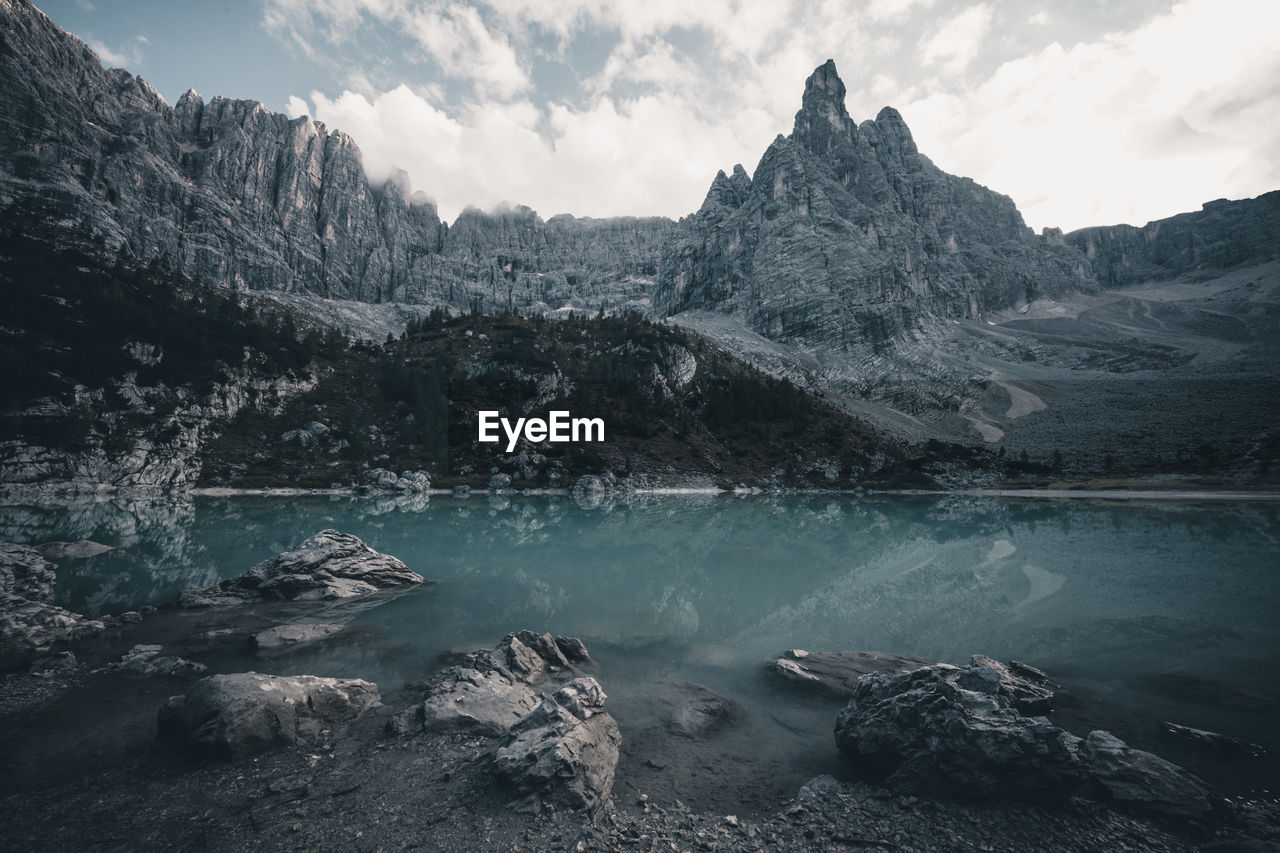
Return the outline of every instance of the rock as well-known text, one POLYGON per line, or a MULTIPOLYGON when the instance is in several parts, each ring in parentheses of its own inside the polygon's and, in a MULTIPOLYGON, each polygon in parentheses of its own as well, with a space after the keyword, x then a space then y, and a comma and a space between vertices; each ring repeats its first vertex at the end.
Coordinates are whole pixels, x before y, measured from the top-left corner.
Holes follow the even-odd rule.
POLYGON ((468 730, 491 736, 502 736, 517 722, 540 704, 541 699, 528 685, 511 675, 495 669, 486 672, 466 667, 449 667, 435 679, 423 704, 418 707, 422 728, 429 731, 468 730))
POLYGON ((430 488, 430 474, 425 471, 406 471, 398 475, 389 470, 381 468, 375 468, 364 472, 362 478, 366 486, 377 490, 398 492, 410 494, 422 494, 428 492, 430 488))
POLYGON ((1268 754, 1266 748, 1250 742, 1218 733, 1189 727, 1165 721, 1162 726, 1164 732, 1169 738, 1194 747, 1202 751, 1224 758, 1258 758, 1268 754))
POLYGON ((503 473, 495 473, 490 478, 487 485, 488 491, 495 491, 508 489, 511 485, 511 477, 503 473))
POLYGON ((689 682, 680 682, 669 685, 671 707, 668 723, 669 728, 674 734, 693 739, 705 738, 731 722, 740 712, 736 703, 702 686, 689 682))
POLYGON ((854 651, 827 653, 792 649, 770 664, 771 671, 790 682, 845 701, 850 697, 859 678, 870 673, 901 673, 927 666, 934 662, 913 657, 854 651))
POLYGON ((0 543, 0 594, 9 594, 33 601, 52 603, 56 578, 55 569, 36 548, 10 543, 0 543))
POLYGON ((120 614, 118 618, 122 624, 137 624, 143 622, 143 617, 141 613, 137 611, 127 611, 120 614))
POLYGON ((284 653, 315 644, 346 630, 349 626, 345 624, 323 623, 308 623, 277 626, 260 632, 249 638, 250 646, 261 654, 275 654, 284 653))
POLYGON ((135 646, 118 661, 93 672, 119 671, 142 676, 182 677, 204 673, 208 668, 203 664, 175 656, 161 656, 162 646, 153 644, 140 644, 135 646))
POLYGON ((452 491, 452 495, 457 498, 469 498, 471 491, 471 486, 464 484, 453 487, 452 491))
POLYGON ((103 622, 89 619, 52 604, 56 577, 53 568, 35 548, 9 543, 0 543, 0 671, 27 666, 54 653, 57 646, 74 641, 87 639, 100 635, 106 628, 103 622))
POLYGON ((573 663, 585 663, 591 660, 586 646, 580 639, 572 637, 556 636, 555 643, 561 653, 569 661, 573 663))
POLYGON ((962 667, 938 664, 902 674, 870 674, 858 680, 849 703, 838 717, 835 732, 837 746, 858 769, 884 776, 888 785, 898 792, 979 797, 995 795, 1057 803, 1069 797, 1086 779, 1078 738, 1039 717, 1026 717, 1015 708, 1015 699, 988 667, 973 665, 962 667))
POLYGON ((1182 768, 1151 753, 1130 747, 1106 731, 1092 731, 1083 743, 1082 755, 1100 798, 1117 806, 1179 822, 1186 821, 1195 822, 1209 817, 1215 809, 1210 790, 1202 781, 1182 768))
POLYGON ((312 738, 331 725, 352 721, 369 709, 381 704, 376 685, 362 680, 325 678, 306 675, 276 676, 249 672, 211 676, 200 680, 185 696, 172 697, 159 711, 158 728, 162 738, 178 743, 190 750, 225 758, 237 758, 292 744, 301 739, 312 738))
POLYGON ((114 550, 114 547, 87 540, 79 540, 74 542, 64 542, 58 541, 46 543, 37 546, 40 553, 48 559, 56 560, 61 559, 85 559, 114 550))
POLYGON ((496 774, 519 793, 576 809, 599 810, 611 795, 621 739, 615 720, 603 710, 606 696, 594 678, 584 677, 575 680, 558 690, 512 727, 495 752, 493 764, 496 774))
POLYGON ((413 708, 393 726, 393 730, 418 730, 418 723, 427 730, 469 730, 492 736, 503 735, 516 722, 538 706, 542 699, 531 687, 553 673, 569 674, 572 668, 561 647, 569 648, 579 662, 589 660, 585 645, 578 638, 557 637, 525 630, 508 634, 495 648, 462 653, 460 664, 446 668, 433 679, 422 704, 413 708))
POLYGON ((292 550, 258 564, 244 575, 224 581, 214 587, 184 590, 178 602, 185 610, 236 604, 255 599, 324 600, 348 598, 372 594, 380 590, 425 582, 423 577, 411 571, 400 560, 373 550, 355 536, 326 529, 309 538, 292 550))
POLYGON ((984 655, 972 655, 971 666, 977 668, 974 674, 964 678, 978 677, 998 682, 1001 692, 1011 698, 1015 708, 1024 714, 1035 716, 1052 711, 1054 694, 1053 684, 1043 672, 1026 664, 1014 661, 1008 667, 984 655))

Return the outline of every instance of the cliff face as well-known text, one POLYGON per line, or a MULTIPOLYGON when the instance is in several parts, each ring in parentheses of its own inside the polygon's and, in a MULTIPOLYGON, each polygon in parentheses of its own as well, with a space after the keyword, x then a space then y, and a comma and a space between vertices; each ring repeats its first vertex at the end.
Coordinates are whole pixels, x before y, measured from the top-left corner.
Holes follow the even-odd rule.
POLYGON ((873 120, 855 123, 844 109, 845 88, 830 60, 809 77, 791 135, 774 140, 750 178, 739 165, 731 176, 718 174, 700 211, 681 221, 661 269, 654 305, 667 314, 702 308, 735 315, 767 338, 807 344, 881 349, 933 318, 962 318, 1096 286, 1087 265, 1077 253, 1059 242, 1031 233, 1010 198, 941 171, 919 152, 898 112, 887 107, 873 120))
POLYGON ((547 223, 526 208, 492 215, 469 210, 452 230, 440 222, 434 207, 400 175, 373 187, 364 176, 360 152, 349 136, 306 118, 290 119, 256 102, 216 98, 207 102, 189 90, 172 109, 146 82, 119 69, 105 70, 85 44, 61 30, 25 0, 0 1, 0 204, 27 203, 100 235, 145 260, 164 258, 188 277, 243 289, 308 293, 344 300, 440 304, 496 310, 509 307, 622 304, 648 291, 670 221, 662 218, 597 220, 556 217, 547 223))
POLYGON ((1231 268, 1246 264, 1258 264, 1280 257, 1280 191, 1274 191, 1252 199, 1233 201, 1222 199, 1206 203, 1200 211, 1181 214, 1139 227, 1123 225, 1084 228, 1066 235, 1065 242, 1086 256, 1100 282, 1108 287, 1172 278, 1188 272, 1231 268))

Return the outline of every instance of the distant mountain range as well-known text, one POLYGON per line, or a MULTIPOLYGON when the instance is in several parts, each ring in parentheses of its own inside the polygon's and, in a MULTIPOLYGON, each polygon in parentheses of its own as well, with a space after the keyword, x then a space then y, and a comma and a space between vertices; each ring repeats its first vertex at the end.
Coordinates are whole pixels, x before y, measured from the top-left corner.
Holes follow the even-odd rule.
POLYGON ((367 181, 354 140, 306 117, 290 119, 254 102, 186 94, 171 108, 147 82, 120 69, 104 70, 94 53, 24 0, 0 0, 0 206, 57 221, 206 284, 264 293, 364 336, 379 337, 432 308, 537 313, 634 308, 694 329, 757 367, 824 394, 846 411, 907 437, 984 441, 1046 454, 1059 447, 1100 458, 1153 431, 1152 453, 1172 453, 1214 440, 1245 456, 1270 441, 1265 415, 1278 363, 1277 255, 1280 251, 1280 190, 1252 200, 1209 202, 1202 210, 1147 224, 1032 233, 1010 198, 941 170, 920 153, 898 111, 885 107, 874 120, 855 122, 844 109, 845 88, 830 60, 808 78, 791 135, 776 137, 750 176, 741 166, 715 176, 702 208, 677 222, 662 217, 594 219, 557 216, 545 221, 525 206, 489 213, 468 209, 449 225, 402 174, 376 186, 367 181), (1223 378, 1255 382, 1244 412, 1221 429, 1162 422, 1162 412, 1204 399, 1201 391, 1177 391, 1139 419, 1097 417, 1098 388, 1118 377, 1159 379, 1165 389, 1223 378))

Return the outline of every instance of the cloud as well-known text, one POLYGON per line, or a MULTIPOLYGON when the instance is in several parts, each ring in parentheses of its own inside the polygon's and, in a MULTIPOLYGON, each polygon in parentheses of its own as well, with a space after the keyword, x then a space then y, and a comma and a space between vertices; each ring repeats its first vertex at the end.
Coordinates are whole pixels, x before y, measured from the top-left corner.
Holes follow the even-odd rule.
POLYGON ((969 91, 933 94, 902 107, 919 144, 944 169, 972 176, 1014 197, 1030 223, 1070 228, 1123 221, 1138 224, 1199 206, 1213 198, 1250 196, 1280 185, 1280 73, 1280 58, 1267 38, 1241 38, 1241 20, 1262 34, 1280 28, 1280 7, 1268 0, 1191 0, 1130 31, 1067 47, 1056 43, 1001 66, 989 79, 969 91))
POLYGON ((821 62, 834 57, 848 88, 848 112, 862 121, 889 103, 905 113, 921 149, 943 167, 1013 196, 1031 224, 1071 227, 1126 220, 1138 223, 1192 208, 1213 197, 1253 195, 1280 186, 1280 61, 1268 36, 1280 23, 1280 6, 1269 0, 1189 0, 1110 34, 1076 16, 1069 30, 1085 41, 1050 43, 1071 16, 1067 0, 1044 0, 1033 20, 998 15, 992 2, 962 5, 936 25, 932 0, 746 2, 742 0, 473 0, 267 0, 263 24, 287 43, 324 54, 357 48, 364 38, 383 52, 365 52, 365 62, 344 61, 334 75, 348 91, 289 98, 290 114, 307 113, 354 136, 375 179, 399 165, 450 219, 468 204, 525 203, 548 215, 685 214, 697 208, 715 171, 741 161, 750 171, 775 134, 789 132, 806 76, 821 62), (530 71, 536 63, 573 62, 585 49, 587 73, 554 95, 537 90, 530 71), (374 26, 392 27, 431 65, 389 61, 384 33, 370 37, 374 26))
MULTIPOLYGON (((470 83, 478 96, 514 97, 532 86, 526 69, 506 35, 491 31, 476 7, 457 2, 435 3, 415 3, 404 0, 266 0, 262 21, 264 29, 311 60, 326 60, 328 47, 338 47, 358 39, 367 27, 376 23, 411 38, 425 58, 435 63, 445 77, 470 83)), ((411 62, 420 58, 409 56, 411 62)))
POLYGON ((90 0, 75 0, 75 5, 85 12, 90 13, 94 12, 96 7, 90 0))
POLYGON ((98 56, 105 66, 110 67, 128 68, 134 70, 143 63, 144 58, 143 47, 149 42, 145 36, 140 35, 116 48, 112 48, 108 44, 89 35, 86 39, 86 43, 98 56))
POLYGON ((941 65, 946 72, 956 74, 965 70, 978 54, 987 35, 991 29, 994 17, 992 5, 984 3, 969 8, 943 23, 936 32, 921 43, 920 50, 921 59, 927 65, 941 65))

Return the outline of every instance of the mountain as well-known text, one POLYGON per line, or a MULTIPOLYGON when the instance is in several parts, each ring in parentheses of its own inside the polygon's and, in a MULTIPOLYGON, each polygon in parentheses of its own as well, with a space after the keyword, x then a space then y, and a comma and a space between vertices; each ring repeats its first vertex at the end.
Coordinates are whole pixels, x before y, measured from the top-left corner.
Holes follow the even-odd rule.
POLYGON ((979 443, 1078 472, 1112 469, 1117 458, 1150 473, 1174 463, 1258 473, 1280 450, 1273 414, 1280 405, 1280 192, 1250 200, 1209 202, 1202 210, 1147 224, 1032 233, 1009 197, 941 170, 919 151, 901 115, 887 106, 873 119, 855 123, 846 110, 844 85, 830 60, 808 78, 790 135, 775 138, 750 176, 741 166, 715 177, 699 210, 682 219, 541 217, 525 206, 465 211, 449 226, 401 174, 371 186, 352 138, 310 120, 273 114, 257 102, 184 95, 172 109, 146 82, 120 69, 105 70, 91 51, 24 0, 0 0, 0 204, 9 219, 49 220, 186 279, 258 294, 362 338, 382 341, 441 306, 464 312, 564 315, 563 309, 647 309, 650 317, 694 331, 740 361, 808 390, 853 417, 905 440, 979 443))
POLYGON ((731 177, 718 174, 699 212, 682 220, 664 262, 653 303, 665 314, 703 308, 740 317, 748 327, 774 340, 881 351, 897 339, 926 330, 937 319, 964 318, 1070 292, 1097 289, 1086 263, 1059 240, 1032 234, 1011 200, 969 180, 944 173, 919 152, 899 112, 887 107, 873 120, 855 123, 844 108, 845 88, 830 60, 809 76, 790 137, 779 136, 768 148, 751 178, 738 166, 731 177))
POLYGON ((560 215, 546 222, 524 207, 490 213, 468 210, 451 227, 439 221, 434 205, 400 174, 376 186, 366 180, 358 147, 348 135, 305 117, 294 119, 270 112, 258 102, 215 97, 208 102, 190 90, 172 108, 143 80, 120 69, 104 70, 94 53, 25 0, 0 1, 0 204, 24 203, 72 223, 145 261, 163 257, 175 270, 194 279, 235 288, 375 303, 397 302, 490 310, 645 305, 671 221, 663 218, 582 219, 560 215))

